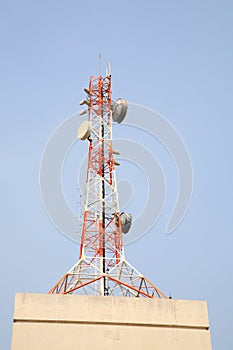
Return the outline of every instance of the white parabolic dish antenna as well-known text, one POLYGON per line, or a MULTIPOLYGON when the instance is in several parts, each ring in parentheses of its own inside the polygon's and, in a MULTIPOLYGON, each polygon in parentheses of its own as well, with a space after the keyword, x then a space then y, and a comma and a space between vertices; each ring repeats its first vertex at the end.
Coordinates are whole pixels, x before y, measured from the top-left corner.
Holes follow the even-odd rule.
POLYGON ((124 120, 128 110, 128 101, 120 98, 114 103, 112 113, 112 118, 114 122, 120 123, 124 120))
POLYGON ((87 139, 91 134, 91 126, 89 121, 85 121, 79 126, 77 135, 78 139, 83 140, 87 139))
POLYGON ((120 215, 120 219, 122 232, 126 234, 130 229, 132 222, 132 215, 124 212, 123 211, 120 215))

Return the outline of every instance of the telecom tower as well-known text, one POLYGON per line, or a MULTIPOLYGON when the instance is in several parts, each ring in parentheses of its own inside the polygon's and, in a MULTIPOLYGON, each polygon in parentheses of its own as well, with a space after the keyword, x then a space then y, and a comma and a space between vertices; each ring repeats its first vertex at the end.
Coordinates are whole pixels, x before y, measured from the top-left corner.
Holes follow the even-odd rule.
MULTIPOLYGON (((164 294, 132 266, 125 258, 122 236, 122 232, 127 233, 130 227, 132 218, 130 214, 121 213, 119 208, 115 169, 115 165, 120 165, 114 159, 114 154, 120 154, 112 149, 112 121, 120 123, 126 115, 128 106, 127 101, 119 99, 115 102, 112 101, 112 76, 107 72, 105 77, 100 76, 96 77, 90 76, 89 89, 84 89, 87 95, 86 99, 80 102, 81 106, 85 103, 88 107, 88 121, 84 121, 78 129, 78 138, 89 142, 85 206, 83 221, 79 260, 75 264, 57 283, 48 294, 81 294, 105 296, 127 296, 131 297, 166 298, 164 294)), ((86 114, 83 110, 80 114, 86 114)))

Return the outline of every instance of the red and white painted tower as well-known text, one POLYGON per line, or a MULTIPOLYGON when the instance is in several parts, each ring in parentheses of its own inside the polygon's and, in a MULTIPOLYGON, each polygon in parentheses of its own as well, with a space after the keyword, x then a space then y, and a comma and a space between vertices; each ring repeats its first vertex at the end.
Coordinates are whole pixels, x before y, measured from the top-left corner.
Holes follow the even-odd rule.
POLYGON ((90 77, 89 89, 85 89, 88 98, 80 103, 88 105, 88 120, 80 126, 78 135, 81 140, 88 139, 89 143, 85 206, 79 259, 75 264, 58 282, 48 293, 53 294, 71 294, 71 293, 92 295, 109 296, 151 297, 167 297, 130 264, 125 258, 122 236, 122 231, 130 227, 130 216, 124 213, 120 213, 118 199, 115 170, 117 163, 114 159, 115 152, 112 147, 112 120, 115 116, 120 121, 127 111, 127 101, 119 100, 114 104, 112 100, 112 78, 108 73, 106 76, 90 77))

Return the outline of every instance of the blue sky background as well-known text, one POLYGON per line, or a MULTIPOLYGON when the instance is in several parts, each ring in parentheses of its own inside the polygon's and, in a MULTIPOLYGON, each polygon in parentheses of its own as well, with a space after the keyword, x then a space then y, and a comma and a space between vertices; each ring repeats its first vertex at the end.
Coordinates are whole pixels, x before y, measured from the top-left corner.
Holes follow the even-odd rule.
MULTIPOLYGON (((163 1, 90 1, 86 2, 68 1, 0 1, 1 77, 0 82, 1 104, 1 170, 0 174, 1 194, 0 312, 1 316, 0 329, 1 349, 10 350, 11 333, 15 292, 46 293, 76 260, 78 252, 77 246, 58 232, 45 213, 40 197, 39 182, 39 166, 43 149, 51 133, 61 122, 79 109, 78 103, 83 97, 82 88, 87 85, 90 74, 97 74, 98 65, 97 56, 101 52, 104 66, 108 58, 112 60, 113 90, 114 98, 123 97, 132 102, 156 109, 175 126, 185 141, 192 160, 195 178, 193 197, 188 213, 179 228, 171 235, 165 235, 165 229, 177 192, 177 180, 174 164, 161 145, 152 143, 148 145, 162 164, 168 185, 168 194, 164 212, 156 227, 142 239, 126 247, 127 259, 146 275, 163 291, 179 299, 204 299, 208 301, 213 349, 229 350, 233 347, 232 329, 233 319, 232 277, 233 271, 232 245, 233 241, 232 203, 233 193, 232 187, 233 83, 233 4, 231 0, 163 1)), ((75 187, 75 170, 77 165, 69 160, 66 169, 73 169, 69 178, 69 171, 65 172, 64 185, 71 202, 78 193, 75 187)), ((129 179, 134 174, 130 166, 126 172, 129 179)))

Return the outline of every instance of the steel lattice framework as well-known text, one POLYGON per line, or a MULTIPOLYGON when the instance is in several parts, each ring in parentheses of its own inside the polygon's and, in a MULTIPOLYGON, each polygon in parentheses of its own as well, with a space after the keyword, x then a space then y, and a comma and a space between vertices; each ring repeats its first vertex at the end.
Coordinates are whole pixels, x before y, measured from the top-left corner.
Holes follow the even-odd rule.
POLYGON ((114 155, 112 145, 112 101, 111 76, 100 77, 90 77, 88 117, 91 127, 91 135, 89 139, 88 166, 86 182, 86 194, 81 243, 80 246, 80 255, 79 259, 76 263, 58 282, 49 292, 51 294, 69 294, 73 293, 93 295, 110 296, 153 297, 167 297, 159 290, 130 264, 125 259, 123 243, 115 172, 114 163, 114 155))

